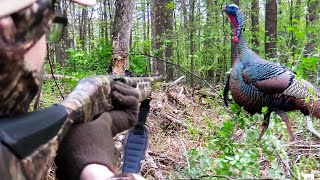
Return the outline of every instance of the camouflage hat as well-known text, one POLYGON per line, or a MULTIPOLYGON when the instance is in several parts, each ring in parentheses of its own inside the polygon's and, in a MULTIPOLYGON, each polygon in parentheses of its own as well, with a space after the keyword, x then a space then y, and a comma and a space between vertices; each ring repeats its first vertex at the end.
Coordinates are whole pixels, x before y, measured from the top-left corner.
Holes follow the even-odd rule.
MULTIPOLYGON (((22 9, 28 6, 37 1, 38 0, 0 0, 0 18, 6 16, 22 9)), ((71 0, 69 1, 84 5, 91 6, 95 4, 96 2, 96 0, 71 0)))

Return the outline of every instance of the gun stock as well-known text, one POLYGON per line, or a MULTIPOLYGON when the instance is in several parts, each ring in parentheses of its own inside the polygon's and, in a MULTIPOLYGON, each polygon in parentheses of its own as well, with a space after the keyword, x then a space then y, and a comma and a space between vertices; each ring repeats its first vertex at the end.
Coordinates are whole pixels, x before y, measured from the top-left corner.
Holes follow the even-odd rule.
POLYGON ((139 93, 139 102, 143 101, 151 95, 151 83, 162 80, 162 76, 146 77, 129 77, 110 75, 100 75, 85 78, 81 80, 72 92, 67 96, 65 100, 58 105, 54 105, 46 110, 27 113, 14 120, 9 119, 5 121, 8 124, 3 129, 0 122, 0 136, 2 143, 0 146, 0 171, 1 179, 12 179, 16 180, 25 179, 36 180, 45 179, 49 168, 57 150, 60 142, 71 125, 75 123, 86 123, 92 121, 95 116, 112 109, 111 95, 110 94, 113 81, 120 81, 128 85, 136 88, 139 93), (24 129, 31 126, 36 127, 16 135, 17 128, 24 129), (20 120, 26 116, 30 117, 31 121, 20 120), (30 148, 23 148, 31 144, 30 148), (11 122, 16 122, 13 127, 11 122), (35 118, 34 114, 38 114, 35 118), (57 114, 59 115, 53 118, 57 114))

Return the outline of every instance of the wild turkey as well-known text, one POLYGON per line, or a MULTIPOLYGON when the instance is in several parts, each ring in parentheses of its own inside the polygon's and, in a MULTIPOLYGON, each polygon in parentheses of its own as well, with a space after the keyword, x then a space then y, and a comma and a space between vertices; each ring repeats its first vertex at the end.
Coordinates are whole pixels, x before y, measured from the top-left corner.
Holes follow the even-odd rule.
POLYGON ((281 66, 275 63, 264 60, 249 48, 247 43, 242 35, 242 31, 245 21, 244 15, 236 4, 226 5, 224 12, 225 11, 234 27, 233 41, 237 50, 237 55, 234 61, 224 92, 224 100, 227 106, 227 94, 230 89, 233 98, 236 103, 252 114, 257 113, 261 113, 262 108, 266 106, 268 110, 264 117, 264 121, 262 124, 262 130, 259 137, 259 141, 268 127, 271 112, 276 112, 282 119, 285 122, 292 141, 294 138, 291 126, 288 118, 285 112, 290 111, 299 110, 306 115, 311 115, 314 117, 320 118, 320 100, 319 102, 320 93, 311 84, 304 80, 297 79, 294 73, 284 66, 281 66))

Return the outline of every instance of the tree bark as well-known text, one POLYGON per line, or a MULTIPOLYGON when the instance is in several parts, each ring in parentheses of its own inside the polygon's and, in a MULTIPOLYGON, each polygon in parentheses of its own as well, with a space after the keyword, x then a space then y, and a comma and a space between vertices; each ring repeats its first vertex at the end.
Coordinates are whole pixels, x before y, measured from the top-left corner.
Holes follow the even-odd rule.
MULTIPOLYGON (((110 39, 112 39, 112 37, 111 36, 114 34, 110 33, 113 32, 113 24, 114 22, 112 21, 114 17, 115 12, 113 11, 115 11, 112 7, 114 6, 112 5, 118 1, 116 0, 115 1, 115 2, 112 0, 107 0, 108 11, 107 11, 109 15, 110 24, 109 27, 107 25, 106 28, 108 27, 109 29, 110 35, 110 39)), ((108 40, 109 38, 109 37, 107 38, 108 40)))
MULTIPOLYGON (((62 46, 61 48, 61 43, 56 43, 54 44, 55 54, 56 59, 55 57, 55 59, 58 64, 63 65, 63 54, 62 56, 63 51, 61 50, 62 46)), ((62 16, 62 9, 61 4, 57 4, 59 5, 55 6, 55 12, 57 16, 62 16)))
POLYGON ((88 28, 87 30, 88 24, 88 12, 87 8, 83 8, 82 11, 80 27, 79 30, 80 28, 80 38, 83 50, 87 50, 87 38, 88 28))
POLYGON ((71 28, 72 34, 73 44, 72 44, 74 49, 78 48, 77 47, 76 37, 75 18, 75 4, 73 3, 70 4, 71 8, 71 28))
MULTIPOLYGON (((146 14, 147 9, 146 4, 146 0, 142 0, 141 3, 142 8, 141 6, 142 13, 143 25, 143 40, 146 41, 147 39, 147 29, 146 14)), ((146 53, 145 51, 144 53, 146 53)))
MULTIPOLYGON (((307 7, 306 24, 307 28, 311 29, 315 28, 316 24, 316 23, 319 19, 319 6, 320 0, 308 0, 307 3, 307 7)), ((316 34, 312 31, 308 33, 308 41, 305 47, 304 55, 307 56, 311 55, 314 51, 315 47, 315 38, 316 34)))
MULTIPOLYGON (((293 7, 291 7, 293 11, 293 13, 292 14, 293 18, 292 20, 292 17, 291 19, 291 26, 296 26, 297 28, 297 23, 293 21, 293 19, 296 19, 294 20, 300 21, 302 10, 301 4, 301 0, 296 0, 296 5, 293 7)), ((292 38, 291 36, 292 40, 291 44, 292 50, 292 57, 294 58, 296 53, 299 53, 295 51, 298 51, 296 50, 298 46, 298 42, 295 34, 292 31, 292 38)), ((291 6, 293 6, 293 1, 292 4, 291 6)), ((290 0, 292 1, 294 0, 290 0)))
MULTIPOLYGON (((195 27, 194 17, 195 3, 196 0, 190 0, 189 5, 190 5, 189 8, 190 8, 189 11, 190 12, 189 17, 189 25, 190 33, 189 31, 190 45, 190 65, 190 70, 193 74, 194 72, 194 62, 195 46, 194 41, 195 27)), ((190 86, 193 87, 194 83, 194 78, 192 74, 191 75, 190 82, 190 86)))
MULTIPOLYGON (((211 51, 213 41, 215 40, 211 38, 209 38, 213 28, 214 24, 214 18, 216 18, 216 15, 214 9, 214 0, 207 0, 205 1, 206 5, 206 14, 207 12, 206 20, 206 24, 204 32, 206 38, 203 45, 205 47, 202 49, 205 49, 203 53, 203 64, 208 67, 209 65, 210 67, 210 63, 214 63, 212 61, 214 57, 214 56, 211 51)), ((208 69, 206 69, 206 76, 207 80, 213 78, 214 74, 214 69, 212 68, 208 69)))
POLYGON ((259 0, 253 0, 251 3, 251 14, 252 32, 252 39, 253 49, 256 53, 260 52, 258 51, 259 43, 259 39, 258 35, 259 31, 259 0))
MULTIPOLYGON (((167 39, 169 42, 166 47, 165 52, 165 56, 167 61, 172 61, 173 51, 173 39, 172 35, 173 31, 173 8, 171 7, 167 7, 166 10, 166 24, 165 28, 166 28, 167 39)), ((168 63, 166 63, 166 75, 167 81, 172 81, 174 77, 174 69, 172 64, 168 63)), ((168 5, 168 3, 173 3, 173 0, 166 0, 168 5)))
MULTIPOLYGON (((152 0, 152 48, 155 56, 160 58, 163 59, 163 48, 162 50, 163 42, 163 36, 165 28, 165 16, 164 18, 165 10, 165 6, 166 0, 152 0)), ((152 68, 154 73, 157 74, 164 75, 165 71, 164 62, 159 60, 155 58, 153 58, 152 63, 153 61, 152 68)))
POLYGON ((124 75, 124 71, 128 69, 129 67, 129 51, 130 39, 130 35, 132 24, 132 20, 134 4, 134 0, 126 1, 128 0, 117 0, 116 3, 116 7, 114 23, 112 42, 113 51, 112 60, 112 73, 117 74, 124 75))
POLYGON ((188 14, 187 7, 187 3, 186 1, 188 0, 182 0, 182 8, 183 20, 184 30, 186 31, 188 28, 188 14))
POLYGON ((266 37, 265 44, 265 51, 266 57, 271 58, 275 58, 276 56, 276 52, 277 32, 277 4, 276 0, 268 0, 266 1, 265 14, 265 39, 266 37))

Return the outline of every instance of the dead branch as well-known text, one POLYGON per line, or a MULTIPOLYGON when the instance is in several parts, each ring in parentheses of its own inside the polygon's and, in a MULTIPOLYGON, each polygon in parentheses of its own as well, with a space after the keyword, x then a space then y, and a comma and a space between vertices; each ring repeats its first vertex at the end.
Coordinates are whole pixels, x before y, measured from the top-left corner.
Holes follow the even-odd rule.
POLYGON ((56 86, 60 94, 60 95, 64 101, 64 97, 61 90, 60 86, 58 85, 56 77, 54 75, 53 64, 50 59, 50 57, 48 60, 50 67, 51 74, 55 83, 56 86))
POLYGON ((161 171, 158 167, 154 160, 149 154, 150 153, 146 153, 145 162, 144 170, 145 169, 147 169, 149 173, 150 171, 155 178, 156 179, 163 180, 161 179, 166 179, 163 175, 161 171))
POLYGON ((169 82, 166 90, 167 91, 173 88, 179 83, 181 82, 181 80, 185 78, 185 76, 181 76, 181 77, 170 83, 169 82))
POLYGON ((307 149, 320 148, 320 145, 308 145, 294 144, 288 144, 284 146, 287 147, 296 148, 307 149))
POLYGON ((171 158, 166 155, 167 154, 157 152, 149 151, 148 150, 149 155, 155 158, 157 158, 157 161, 162 163, 163 164, 171 166, 177 164, 181 164, 179 165, 183 164, 184 166, 185 162, 177 162, 177 160, 171 158))
POLYGON ((210 83, 198 75, 190 71, 178 64, 174 63, 170 61, 165 60, 155 56, 153 56, 149 54, 130 54, 133 55, 141 55, 146 56, 157 59, 158 60, 162 61, 175 66, 180 68, 183 71, 192 75, 200 80, 209 87, 216 93, 220 96, 221 100, 223 99, 222 95, 220 95, 220 93, 210 84, 212 83, 210 83))
POLYGON ((183 100, 180 99, 178 95, 177 97, 175 94, 169 92, 165 95, 167 95, 167 100, 170 102, 179 106, 186 107, 186 105, 183 101, 183 100))
POLYGON ((79 81, 79 79, 72 76, 65 75, 55 74, 44 74, 43 77, 44 80, 53 79, 54 79, 54 78, 59 80, 62 79, 71 79, 75 81, 79 81))
POLYGON ((183 93, 184 89, 184 87, 181 87, 180 91, 179 92, 178 97, 181 97, 183 93))
POLYGON ((184 129, 188 128, 187 127, 187 125, 181 121, 175 118, 174 117, 174 116, 169 115, 171 114, 162 113, 161 116, 167 120, 169 121, 169 123, 175 127, 180 127, 184 129))
MULTIPOLYGON (((289 171, 290 175, 296 179, 298 179, 295 174, 292 170, 290 166, 288 161, 285 159, 283 159, 276 147, 274 143, 272 142, 273 147, 282 164, 284 165, 286 170, 289 171)), ((283 154, 282 150, 281 153, 283 154)))

